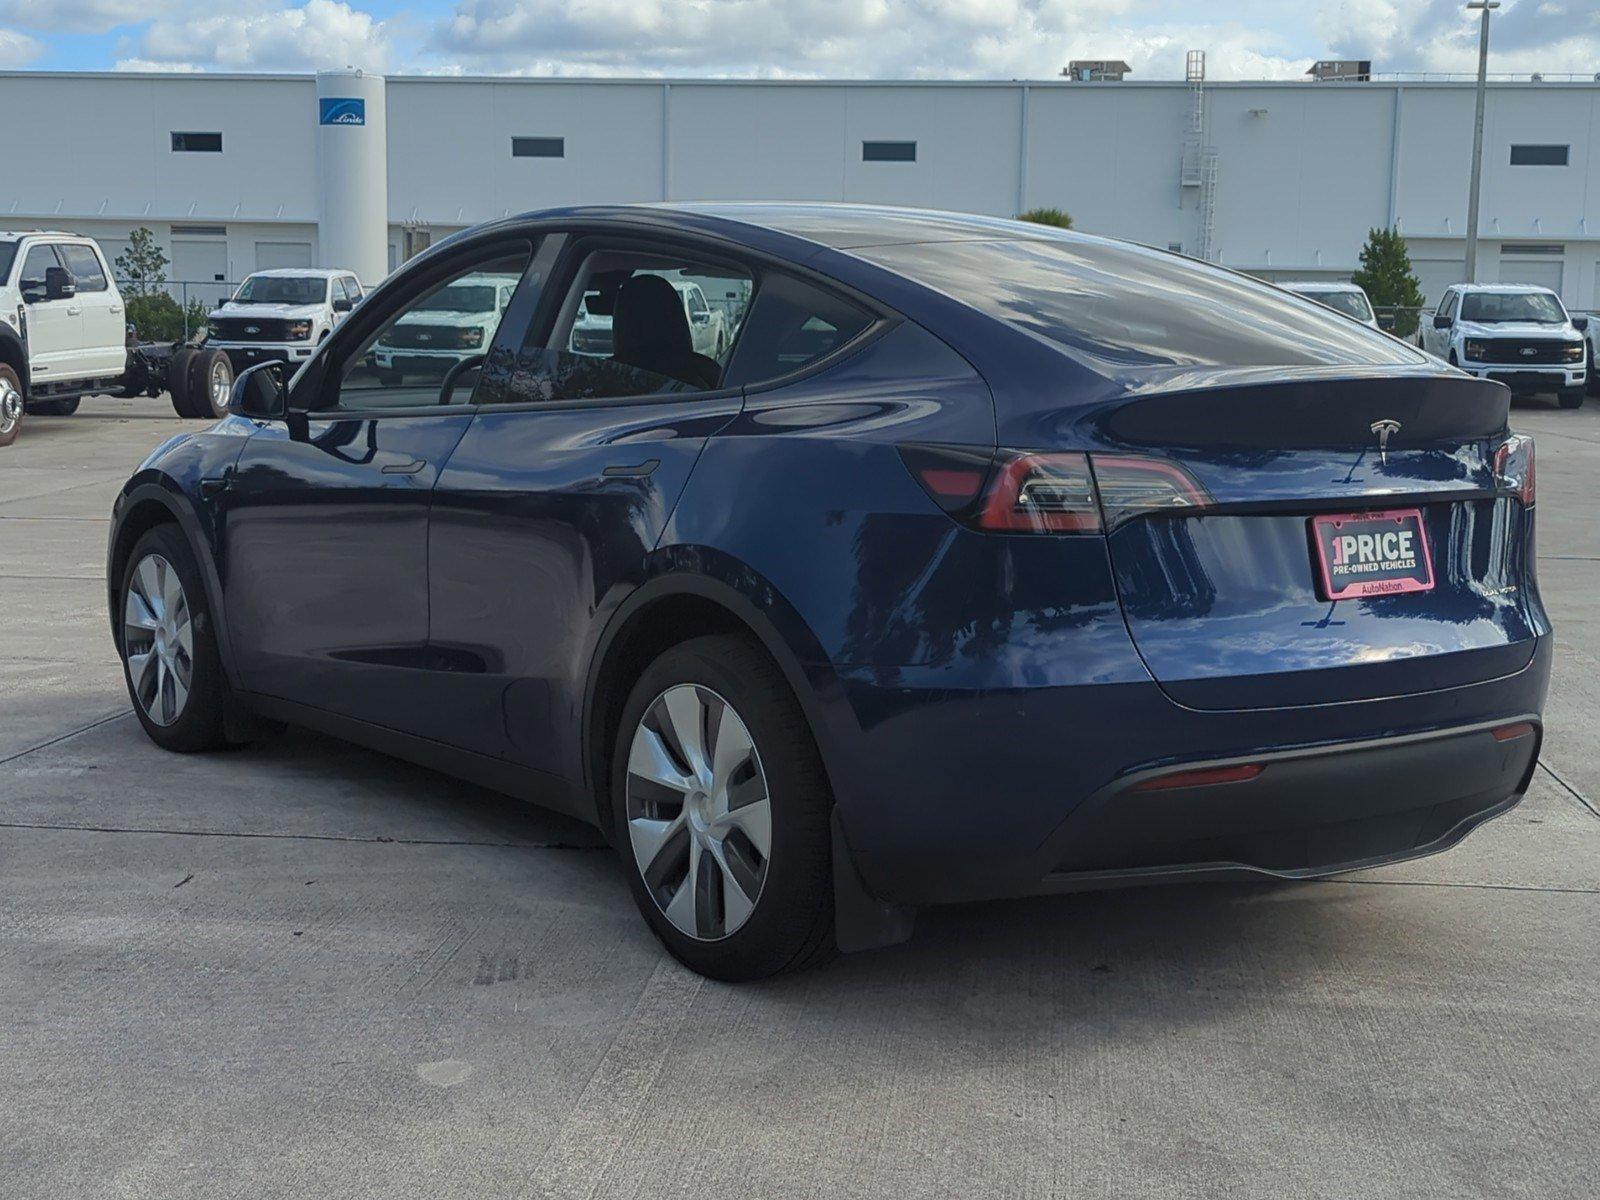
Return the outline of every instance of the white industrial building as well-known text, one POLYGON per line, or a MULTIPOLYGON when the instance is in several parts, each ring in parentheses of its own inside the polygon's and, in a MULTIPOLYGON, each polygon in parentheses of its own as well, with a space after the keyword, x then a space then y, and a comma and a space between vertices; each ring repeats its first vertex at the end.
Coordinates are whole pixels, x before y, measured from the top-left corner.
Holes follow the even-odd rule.
MULTIPOLYGON (((678 199, 825 199, 914 205, 1007 215, 1038 205, 1066 208, 1082 229, 1177 249, 1269 277, 1348 276, 1369 227, 1395 225, 1404 233, 1429 297, 1461 278, 1474 97, 1470 82, 882 82, 379 77, 344 71, 316 76, 0 73, 9 167, 0 177, 0 228, 62 227, 92 235, 117 253, 134 227, 148 225, 171 257, 173 280, 234 281, 258 267, 303 264, 353 267, 370 281, 430 241, 474 222, 545 206, 678 199), (359 98, 356 116, 338 102, 359 98)), ((1492 83, 1487 99, 1479 277, 1554 285, 1573 308, 1600 308, 1600 83, 1492 83)))

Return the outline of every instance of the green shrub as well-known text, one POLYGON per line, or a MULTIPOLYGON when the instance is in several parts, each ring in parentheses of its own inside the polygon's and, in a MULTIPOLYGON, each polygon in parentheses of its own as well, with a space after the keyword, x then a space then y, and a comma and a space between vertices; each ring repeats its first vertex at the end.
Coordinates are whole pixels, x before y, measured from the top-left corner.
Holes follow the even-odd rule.
POLYGON ((135 328, 135 335, 140 341, 159 342, 183 340, 186 336, 185 322, 187 316, 187 336, 192 336, 205 328, 208 310, 206 305, 197 299, 190 300, 186 309, 166 291, 159 291, 125 298, 127 319, 135 328))
POLYGON ((1061 209, 1050 207, 1032 209, 1018 215, 1018 220, 1067 229, 1073 228, 1073 219, 1068 213, 1061 209))
POLYGON ((1373 307, 1395 307, 1393 335, 1404 338, 1415 332, 1424 301, 1418 279, 1413 271, 1406 240, 1397 230, 1372 228, 1360 254, 1360 267, 1352 276, 1352 281, 1364 289, 1373 307))

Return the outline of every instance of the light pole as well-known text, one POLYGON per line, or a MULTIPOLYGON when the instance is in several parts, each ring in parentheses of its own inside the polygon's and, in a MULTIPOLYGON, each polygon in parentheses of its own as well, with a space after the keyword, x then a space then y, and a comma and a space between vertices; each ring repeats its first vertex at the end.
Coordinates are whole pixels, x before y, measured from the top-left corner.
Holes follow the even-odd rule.
POLYGON ((1467 282, 1476 283, 1477 250, 1482 152, 1490 12, 1500 6, 1500 0, 1468 0, 1467 10, 1481 10, 1481 16, 1474 130, 1467 219, 1465 273, 1467 282))

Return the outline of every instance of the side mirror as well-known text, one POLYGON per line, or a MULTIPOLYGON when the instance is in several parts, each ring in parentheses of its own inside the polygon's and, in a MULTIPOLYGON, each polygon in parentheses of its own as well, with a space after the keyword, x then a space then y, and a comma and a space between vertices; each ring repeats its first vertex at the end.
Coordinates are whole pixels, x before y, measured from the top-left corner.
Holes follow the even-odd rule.
POLYGON ((1574 328, 1580 332, 1587 332, 1590 326, 1590 318, 1586 316, 1573 316, 1570 321, 1574 328))
POLYGON ((1441 314, 1433 316, 1433 328, 1441 330, 1447 330, 1451 328, 1452 323, 1450 317, 1446 315, 1441 314))
POLYGON ((286 364, 270 361, 254 365, 237 376, 230 394, 228 409, 230 413, 258 420, 280 420, 285 418, 287 410, 287 389, 288 373, 286 364))
POLYGON ((347 313, 353 310, 354 304, 348 297, 340 297, 333 301, 332 308, 334 312, 347 313))
POLYGON ((76 293, 76 286, 72 276, 65 267, 47 267, 45 275, 45 298, 51 300, 73 298, 76 293))
POLYGON ((1375 314, 1379 328, 1386 331, 1391 331, 1395 328, 1397 321, 1397 314, 1391 311, 1380 311, 1375 314))

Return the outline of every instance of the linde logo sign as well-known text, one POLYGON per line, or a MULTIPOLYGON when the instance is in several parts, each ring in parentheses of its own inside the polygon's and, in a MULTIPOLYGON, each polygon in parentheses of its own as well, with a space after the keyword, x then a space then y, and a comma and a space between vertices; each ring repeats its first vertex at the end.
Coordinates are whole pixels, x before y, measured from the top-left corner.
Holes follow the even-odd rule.
POLYGON ((319 125, 365 126, 365 101, 361 98, 320 97, 319 102, 319 125))

